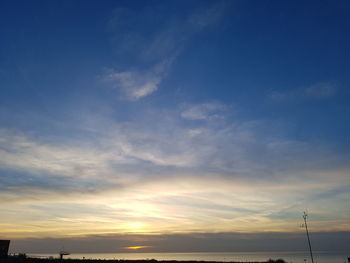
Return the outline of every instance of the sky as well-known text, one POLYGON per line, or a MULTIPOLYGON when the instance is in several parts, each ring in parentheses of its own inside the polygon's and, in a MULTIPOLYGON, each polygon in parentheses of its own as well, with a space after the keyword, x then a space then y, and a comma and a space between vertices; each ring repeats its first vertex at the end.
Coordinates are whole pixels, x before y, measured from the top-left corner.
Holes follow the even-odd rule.
POLYGON ((11 248, 13 252, 57 252, 64 242, 73 251, 113 252, 139 246, 141 251, 251 251, 292 249, 299 250, 307 249, 302 214, 305 210, 308 214, 310 232, 318 250, 349 250, 350 238, 350 89, 350 33, 350 1, 251 1, 181 1, 103 1, 91 0, 13 1, 5 0, 0 2, 0 238, 12 239, 11 248))

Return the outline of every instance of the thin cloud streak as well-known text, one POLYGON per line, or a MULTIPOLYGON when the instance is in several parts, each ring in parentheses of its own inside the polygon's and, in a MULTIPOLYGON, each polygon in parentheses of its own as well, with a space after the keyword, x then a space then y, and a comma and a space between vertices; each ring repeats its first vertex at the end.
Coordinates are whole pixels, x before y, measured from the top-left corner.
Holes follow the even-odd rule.
POLYGON ((293 89, 285 91, 272 91, 268 94, 268 98, 274 101, 278 102, 295 101, 313 99, 325 99, 330 98, 336 95, 337 90, 337 86, 335 84, 327 82, 318 83, 305 87, 293 89))
POLYGON ((227 105, 222 104, 213 102, 214 103, 205 103, 192 106, 188 107, 181 113, 181 117, 185 119, 194 120, 204 120, 209 119, 222 118, 222 112, 226 110, 227 109, 227 105))

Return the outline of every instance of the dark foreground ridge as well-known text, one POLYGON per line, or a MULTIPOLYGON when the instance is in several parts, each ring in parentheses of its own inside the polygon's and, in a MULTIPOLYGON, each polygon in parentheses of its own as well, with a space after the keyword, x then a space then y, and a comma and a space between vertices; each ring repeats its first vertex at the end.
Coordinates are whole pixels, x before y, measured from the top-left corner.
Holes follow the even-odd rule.
MULTIPOLYGON (((105 259, 62 259, 64 260, 58 259, 51 259, 31 258, 9 258, 2 262, 7 263, 223 263, 218 261, 187 261, 165 260, 156 260, 152 259, 148 260, 127 260, 105 259)), ((245 263, 287 263, 281 259, 272 260, 261 262, 244 262, 245 263)), ((227 261, 225 263, 243 263, 243 262, 227 261)))

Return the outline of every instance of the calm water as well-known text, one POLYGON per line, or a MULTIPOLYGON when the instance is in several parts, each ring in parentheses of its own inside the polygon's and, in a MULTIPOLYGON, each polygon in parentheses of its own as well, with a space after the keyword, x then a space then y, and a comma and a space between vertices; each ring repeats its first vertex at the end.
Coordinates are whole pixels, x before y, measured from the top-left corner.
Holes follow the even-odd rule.
MULTIPOLYGON (((238 261, 242 262, 265 261, 269 259, 274 259, 283 258, 286 262, 301 263, 312 263, 308 253, 309 252, 226 252, 228 253, 219 252, 217 253, 111 253, 89 254, 88 253, 82 254, 72 254, 64 258, 80 259, 84 258, 89 259, 145 259, 168 260, 187 260, 220 261, 238 261)), ((314 261, 318 263, 342 263, 347 262, 347 257, 350 257, 350 253, 334 252, 314 252, 314 261)), ((57 257, 57 255, 49 254, 28 254, 31 256, 36 256, 47 257, 52 256, 57 257)))

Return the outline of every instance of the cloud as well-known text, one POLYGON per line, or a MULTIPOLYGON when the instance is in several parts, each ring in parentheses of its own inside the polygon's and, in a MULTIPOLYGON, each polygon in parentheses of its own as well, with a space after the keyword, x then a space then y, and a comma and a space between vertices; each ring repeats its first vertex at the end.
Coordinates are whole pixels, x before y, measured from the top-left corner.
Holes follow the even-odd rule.
POLYGON ((273 91, 268 94, 269 98, 275 101, 279 101, 283 102, 288 101, 302 100, 311 99, 326 99, 331 97, 335 95, 337 90, 337 86, 331 83, 318 83, 307 87, 298 88, 289 90, 284 92, 278 91, 273 91))
POLYGON ((194 120, 201 120, 210 119, 221 118, 220 112, 221 114, 227 107, 226 105, 218 103, 202 103, 204 104, 200 104, 188 107, 181 113, 181 117, 185 119, 194 120))
POLYGON ((120 70, 110 68, 107 73, 103 74, 102 79, 112 87, 121 90, 122 97, 127 100, 136 101, 149 95, 158 90, 162 82, 167 75, 174 61, 180 55, 186 44, 190 39, 210 26, 216 25, 227 12, 229 5, 227 1, 220 1, 205 8, 198 9, 185 19, 172 17, 160 17, 152 10, 146 9, 139 12, 122 8, 114 11, 114 15, 107 26, 113 31, 116 36, 118 49, 122 51, 122 56, 128 55, 125 59, 133 61, 133 66, 120 70), (149 28, 146 36, 143 32, 145 27, 149 28), (150 19, 150 17, 155 17, 158 19, 150 19), (133 68, 131 71, 127 68, 133 68))
POLYGON ((121 180, 126 174, 138 176, 144 176, 148 173, 155 175, 162 174, 190 173, 194 174, 203 172, 207 172, 250 179, 263 178, 287 178, 287 175, 297 172, 334 167, 345 164, 346 155, 340 156, 326 144, 317 144, 294 140, 283 137, 283 130, 277 138, 274 124, 255 121, 227 121, 225 112, 230 109, 222 103, 202 103, 188 106, 182 106, 178 109, 169 111, 157 111, 145 113, 131 121, 117 121, 98 117, 94 118, 91 114, 84 120, 79 121, 79 137, 74 142, 68 141, 58 143, 49 138, 43 138, 39 139, 22 132, 5 130, 1 130, 0 149, 0 164, 4 170, 26 173, 37 176, 46 175, 88 180, 101 177, 109 182, 121 180), (283 176, 278 177, 279 172, 283 172, 283 176))
POLYGON ((149 74, 142 75, 141 73, 133 72, 112 72, 103 77, 106 82, 112 83, 113 87, 120 89, 125 98, 131 101, 135 101, 141 98, 149 95, 156 91, 161 81, 161 77, 156 75, 149 74))
MULTIPOLYGON (((137 245, 145 247, 146 252, 224 252, 231 251, 240 252, 261 251, 265 252, 269 251, 268 257, 272 257, 276 254, 276 258, 281 257, 288 261, 292 261, 285 253, 272 253, 278 251, 282 252, 289 251, 301 251, 305 250, 305 233, 300 230, 293 233, 279 232, 237 233, 238 232, 214 233, 186 234, 150 235, 122 235, 118 234, 108 235, 96 235, 68 238, 47 238, 25 239, 16 239, 11 242, 10 253, 17 253, 22 252, 31 253, 57 253, 57 248, 64 244, 67 250, 73 253, 123 253, 123 248, 137 245)), ((318 251, 347 252, 349 249, 348 238, 350 233, 345 231, 332 232, 312 232, 312 241, 318 251)), ((242 261, 240 254, 236 255, 231 254, 232 260, 237 261, 242 261)), ((254 261, 254 258, 249 259, 249 253, 246 253, 244 260, 254 261)), ((155 258, 159 261, 163 258, 155 258)), ((317 259, 318 255, 316 252, 315 256, 317 259)), ((220 260, 224 261, 225 257, 220 260)), ((115 258, 115 254, 111 255, 115 258)))
POLYGON ((232 3, 233 2, 227 1, 219 1, 213 5, 206 8, 199 9, 195 12, 188 18, 187 23, 192 26, 195 30, 202 30, 208 27, 218 24, 220 21, 231 7, 232 3))
POLYGON ((151 70, 145 72, 135 71, 129 71, 119 72, 111 69, 102 77, 103 81, 111 85, 112 87, 120 90, 123 97, 128 100, 132 101, 136 101, 153 93, 157 90, 161 82, 166 75, 168 69, 171 63, 171 60, 167 60, 162 62, 157 65, 151 70))
POLYGON ((43 173, 53 174, 63 176, 74 176, 83 178, 96 174, 97 170, 101 173, 106 167, 107 161, 114 161, 123 163, 129 161, 122 156, 115 153, 113 155, 98 148, 91 148, 87 146, 58 145, 40 142, 32 139, 20 134, 14 134, 10 131, 6 130, 0 130, 1 138, 0 142, 1 146, 0 152, 2 169, 7 169, 21 171, 26 171, 34 174, 43 173))
POLYGON ((111 233, 189 233, 237 231, 257 231, 262 227, 271 231, 292 231, 295 227, 295 219, 287 214, 300 214, 306 205, 318 219, 315 228, 324 230, 349 229, 349 213, 342 208, 350 201, 350 197, 343 189, 348 186, 348 156, 317 141, 317 144, 291 140, 272 132, 276 126, 262 121, 229 121, 223 113, 219 122, 214 116, 229 108, 219 103, 203 103, 182 106, 175 110, 143 112, 139 119, 119 121, 86 114, 86 118, 76 122, 79 127, 80 136, 73 141, 56 141, 57 137, 34 136, 30 133, 3 129, 0 138, 0 164, 2 168, 0 199, 4 216, 0 221, 0 225, 6 236, 56 236, 111 233), (335 214, 339 215, 331 226, 325 219, 335 214), (333 208, 325 210, 324 204, 333 208), (24 214, 19 220, 18 213, 24 214))
POLYGON ((330 83, 317 83, 319 84, 312 85, 304 89, 304 93, 306 97, 317 98, 327 98, 331 97, 335 95, 337 89, 335 85, 330 83))

